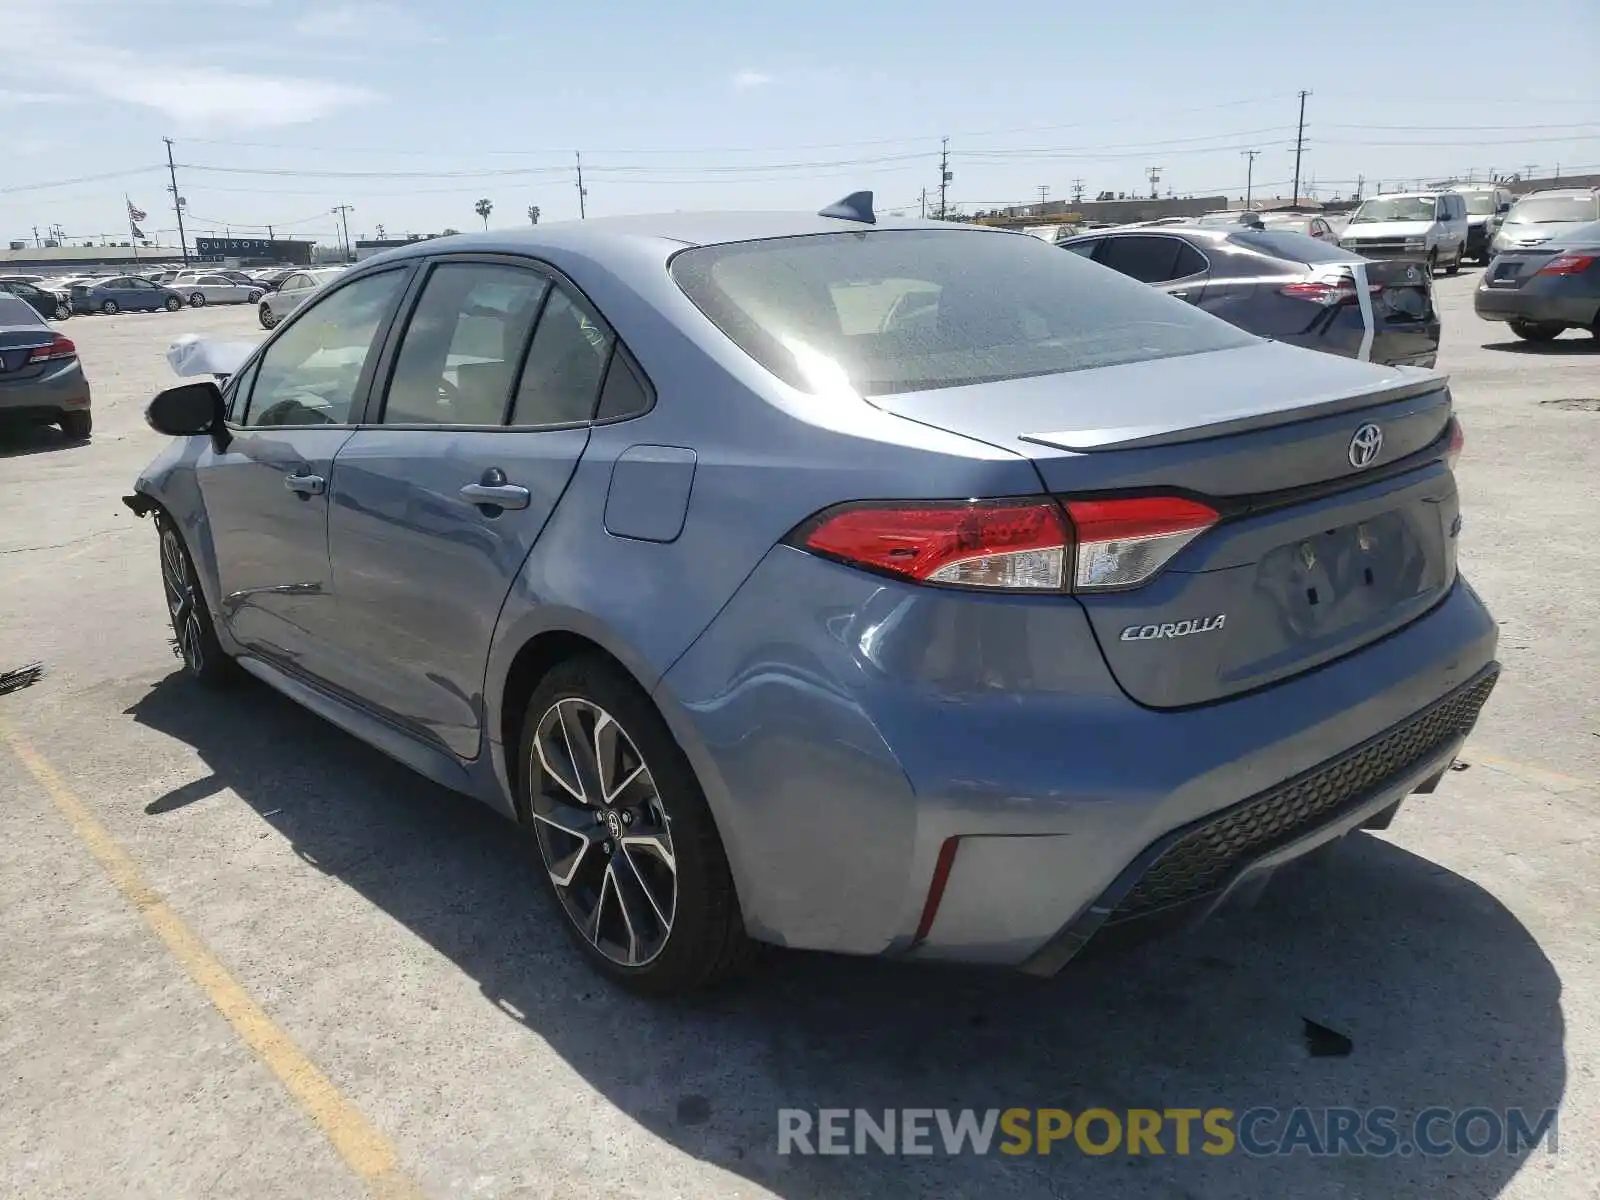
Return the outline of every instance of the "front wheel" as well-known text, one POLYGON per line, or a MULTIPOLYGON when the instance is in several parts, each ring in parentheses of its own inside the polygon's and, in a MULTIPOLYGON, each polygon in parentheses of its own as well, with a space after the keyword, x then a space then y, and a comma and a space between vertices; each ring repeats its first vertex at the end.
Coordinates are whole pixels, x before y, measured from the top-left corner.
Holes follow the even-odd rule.
POLYGON ((1438 260, 1438 255, 1437 250, 1429 250, 1427 254, 1426 263, 1428 273, 1431 278, 1437 272, 1438 260))
POLYGON ((1510 322, 1510 328, 1514 335, 1525 341, 1540 343, 1550 342, 1559 336, 1565 328, 1561 324, 1518 321, 1510 322))
POLYGON ((69 319, 71 315, 71 309, 66 303, 61 303, 56 306, 54 314, 55 319, 59 321, 69 319))
POLYGON ((156 518, 160 550, 161 577, 172 628, 174 651, 183 661, 186 674, 206 687, 220 686, 237 678, 237 664, 224 652, 216 635, 194 564, 174 523, 162 512, 156 518))
POLYGON ((253 304, 257 304, 262 298, 264 294, 261 290, 251 290, 247 296, 247 302, 253 304))
POLYGON ((613 663, 597 657, 571 659, 554 667, 531 696, 520 737, 519 815, 536 848, 542 874, 568 932, 584 957, 603 974, 632 991, 653 995, 681 994, 718 982, 745 964, 752 955, 722 842, 694 772, 649 697, 613 663))
POLYGON ((202 307, 206 304, 206 298, 204 294, 196 291, 189 296, 189 304, 193 307, 197 308, 202 307))
POLYGON ((270 330, 274 328, 277 323, 277 319, 272 313, 269 307, 263 303, 258 308, 258 316, 259 322, 264 329, 270 330))
POLYGON ((166 298, 164 305, 167 312, 178 312, 183 306, 182 302, 178 297, 175 296, 166 298))
POLYGON ((119 307, 116 301, 107 298, 100 306, 100 310, 103 314, 108 316, 118 314, 119 307))

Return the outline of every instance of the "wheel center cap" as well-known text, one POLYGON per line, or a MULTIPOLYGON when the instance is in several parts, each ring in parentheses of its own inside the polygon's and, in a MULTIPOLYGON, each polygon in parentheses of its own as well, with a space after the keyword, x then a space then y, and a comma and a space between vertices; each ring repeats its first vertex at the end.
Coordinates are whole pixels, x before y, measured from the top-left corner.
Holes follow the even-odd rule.
POLYGON ((623 825, 619 813, 613 809, 605 811, 604 821, 609 836, 616 841, 620 841, 623 831, 623 825))

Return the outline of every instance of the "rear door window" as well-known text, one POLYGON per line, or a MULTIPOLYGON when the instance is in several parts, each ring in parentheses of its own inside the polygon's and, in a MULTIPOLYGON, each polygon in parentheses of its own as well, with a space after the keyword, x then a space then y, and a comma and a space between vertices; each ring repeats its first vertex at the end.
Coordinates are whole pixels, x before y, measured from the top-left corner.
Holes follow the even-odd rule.
POLYGON ((613 335, 588 305, 562 285, 554 284, 538 321, 513 406, 511 424, 525 426, 544 426, 580 423, 593 419, 612 350, 613 335))
POLYGON ((435 424, 497 426, 503 425, 513 385, 550 280, 532 269, 492 264, 446 262, 433 267, 407 326, 389 386, 381 420, 386 424, 435 424))
POLYGON ((1165 282, 1178 277, 1178 250, 1184 244, 1174 238, 1145 235, 1124 235, 1107 239, 1096 257, 1096 261, 1123 274, 1146 283, 1165 282))
POLYGON ((1176 279, 1182 279, 1207 272, 1210 267, 1208 260, 1199 250, 1182 240, 1174 239, 1178 244, 1177 256, 1174 268, 1176 279))

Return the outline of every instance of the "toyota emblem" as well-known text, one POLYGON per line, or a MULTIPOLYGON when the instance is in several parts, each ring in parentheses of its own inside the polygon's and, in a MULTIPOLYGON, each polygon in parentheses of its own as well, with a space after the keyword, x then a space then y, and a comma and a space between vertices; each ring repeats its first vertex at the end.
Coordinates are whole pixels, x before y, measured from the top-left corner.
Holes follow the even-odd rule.
POLYGON ((1382 447, 1383 435, 1381 428, 1376 423, 1367 423, 1357 429, 1351 439, 1348 450, 1348 460, 1355 469, 1362 469, 1368 467, 1376 460, 1382 447))

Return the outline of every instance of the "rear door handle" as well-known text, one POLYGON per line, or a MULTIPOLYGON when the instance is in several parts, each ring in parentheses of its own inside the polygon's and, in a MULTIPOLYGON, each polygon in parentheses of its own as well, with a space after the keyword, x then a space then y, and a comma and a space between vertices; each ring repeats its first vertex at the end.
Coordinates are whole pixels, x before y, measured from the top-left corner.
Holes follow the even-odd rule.
POLYGON ((324 477, 312 474, 290 474, 285 477, 285 485, 288 489, 305 497, 324 494, 326 489, 326 481, 324 477))
POLYGON ((479 482, 463 486, 458 493, 463 500, 480 508, 511 509, 527 509, 531 502, 531 492, 525 487, 509 483, 503 471, 498 468, 491 468, 484 473, 479 482))

